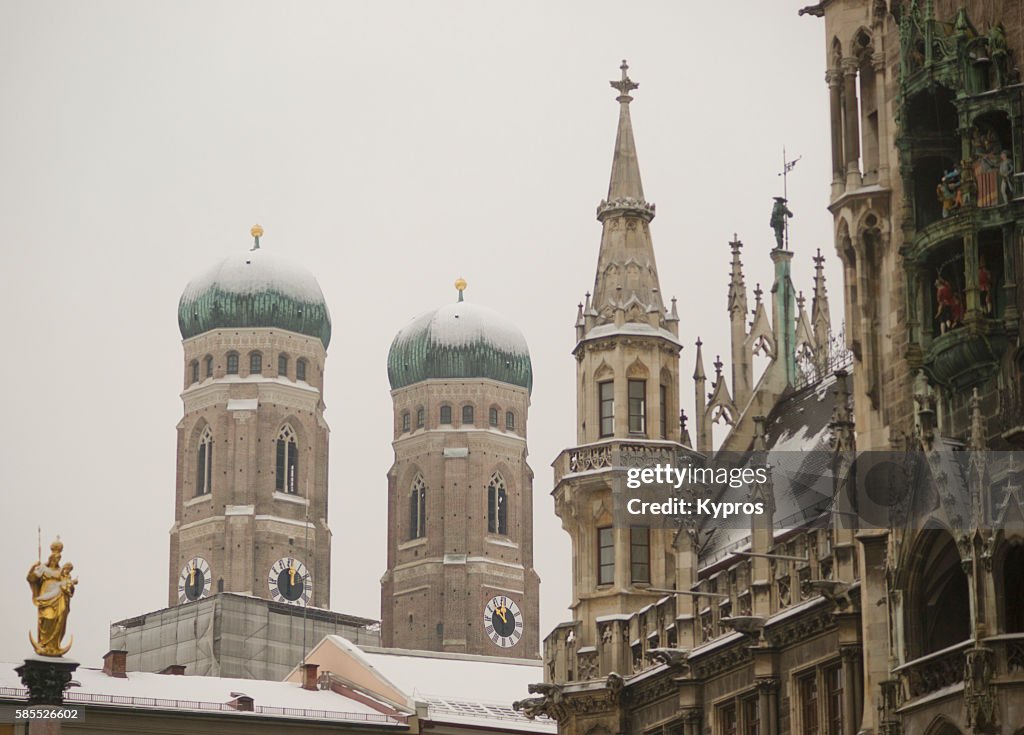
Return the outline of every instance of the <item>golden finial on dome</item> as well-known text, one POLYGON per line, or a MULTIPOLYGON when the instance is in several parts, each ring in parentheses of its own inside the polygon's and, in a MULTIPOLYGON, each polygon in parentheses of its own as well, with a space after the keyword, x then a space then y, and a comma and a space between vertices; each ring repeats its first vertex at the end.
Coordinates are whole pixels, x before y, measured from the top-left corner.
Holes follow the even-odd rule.
POLYGON ((251 229, 250 232, 255 241, 254 246, 252 250, 259 249, 260 245, 259 241, 264 233, 263 228, 258 224, 254 224, 251 229))
POLYGON ((454 285, 458 292, 458 301, 463 301, 463 291, 467 288, 467 284, 466 280, 460 277, 455 281, 454 285))

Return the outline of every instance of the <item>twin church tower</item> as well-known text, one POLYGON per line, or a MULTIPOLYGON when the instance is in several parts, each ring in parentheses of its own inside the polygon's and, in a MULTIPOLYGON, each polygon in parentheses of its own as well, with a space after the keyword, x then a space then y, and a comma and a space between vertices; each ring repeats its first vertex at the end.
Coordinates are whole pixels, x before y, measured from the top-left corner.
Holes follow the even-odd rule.
MULTIPOLYGON (((332 320, 314 275, 261 246, 262 231, 257 225, 252 249, 230 256, 188 284, 180 300, 178 315, 184 350, 183 415, 178 427, 175 521, 170 534, 169 604, 173 610, 227 592, 265 601, 267 608, 294 618, 325 612, 330 603, 331 531, 328 522, 328 426, 324 417, 324 373, 332 320)), ((533 473, 527 462, 527 426, 533 375, 527 344, 519 330, 500 314, 462 297, 466 282, 459 280, 457 300, 417 317, 397 333, 386 361, 394 408, 394 462, 387 476, 387 566, 381 580, 381 644, 388 647, 533 658, 539 657, 539 580, 533 560, 533 473)), ((678 439, 678 317, 662 303, 648 228, 655 209, 644 201, 628 112, 630 83, 623 67, 618 133, 609 192, 597 211, 604 228, 593 297, 579 313, 576 352, 580 367, 578 432, 581 445, 619 436, 678 439)), ((574 541, 578 558, 587 556, 604 542, 585 533, 574 541)), ((556 496, 564 522, 575 493, 561 487, 556 496)), ((663 564, 652 559, 650 574, 660 578, 663 564)))

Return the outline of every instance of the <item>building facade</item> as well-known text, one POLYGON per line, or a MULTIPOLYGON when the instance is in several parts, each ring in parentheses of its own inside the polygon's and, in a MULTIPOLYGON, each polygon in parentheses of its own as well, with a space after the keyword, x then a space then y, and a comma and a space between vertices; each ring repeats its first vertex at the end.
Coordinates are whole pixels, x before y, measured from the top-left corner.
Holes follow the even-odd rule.
POLYGON ((533 473, 527 462, 527 430, 532 371, 526 340, 515 326, 489 308, 463 300, 464 281, 457 281, 459 301, 424 313, 398 332, 387 359, 394 409, 394 462, 388 474, 388 565, 381 582, 382 641, 385 646, 436 651, 534 658, 539 655, 539 578, 533 567, 533 473))
MULTIPOLYGON (((573 617, 545 638, 545 678, 519 706, 525 712, 556 718, 563 733, 668 733, 684 735, 806 735, 1019 733, 1024 722, 1024 517, 1016 448, 1021 435, 1017 284, 1022 213, 1014 171, 1021 159, 1021 87, 1014 61, 1023 50, 1018 4, 849 2, 822 2, 803 11, 826 19, 833 148, 832 212, 836 221, 836 250, 844 266, 845 333, 833 334, 819 252, 810 314, 790 283, 788 244, 771 251, 776 274, 769 308, 758 291, 749 305, 737 240, 727 302, 732 338, 732 387, 718 359, 710 385, 697 342, 694 442, 684 430, 671 437, 679 445, 651 451, 640 441, 616 447, 617 427, 640 428, 649 403, 630 399, 630 377, 609 360, 604 390, 578 345, 580 425, 607 418, 608 446, 588 446, 589 433, 555 460, 555 506, 575 544, 573 617), (751 485, 749 499, 763 500, 769 511, 744 527, 682 519, 662 540, 632 528, 615 527, 615 497, 628 468, 730 453, 743 453, 746 466, 768 468, 770 482, 751 485), (585 491, 607 496, 582 510, 565 499, 586 499, 585 491), (750 366, 756 351, 769 359, 759 378, 750 366), (714 423, 725 422, 727 435, 711 441, 714 423)), ((619 318, 616 331, 647 332, 674 314, 656 305, 619 318)), ((577 321, 577 341, 593 330, 595 307, 589 302, 577 321)), ((631 154, 617 143, 612 186, 631 154)), ((642 192, 636 186, 633 219, 646 225, 642 192)), ((597 283, 606 275, 606 219, 597 283)), ((625 75, 614 86, 625 109, 624 87, 635 88, 625 75)), ((620 109, 620 140, 629 115, 620 109)))

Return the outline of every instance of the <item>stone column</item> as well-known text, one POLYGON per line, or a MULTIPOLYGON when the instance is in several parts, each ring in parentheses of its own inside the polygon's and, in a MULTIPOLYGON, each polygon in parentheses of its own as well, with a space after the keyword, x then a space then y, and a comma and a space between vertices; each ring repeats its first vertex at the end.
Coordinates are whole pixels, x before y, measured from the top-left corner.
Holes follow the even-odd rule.
POLYGON ((857 87, 858 61, 854 58, 845 58, 842 63, 842 69, 844 84, 843 96, 844 104, 845 171, 847 179, 847 188, 857 188, 860 184, 859 157, 860 153, 860 138, 857 87))
POLYGON ((1009 332, 1016 334, 1019 328, 1019 312, 1017 302, 1017 282, 1016 249, 1018 245, 1019 232, 1015 221, 1002 226, 1003 252, 1003 287, 1005 304, 1002 317, 1009 332))
POLYGON ((702 735, 701 727, 702 717, 702 712, 698 709, 691 709, 686 711, 683 717, 684 727, 684 735, 702 735))
POLYGON ((965 316, 969 319, 978 317, 980 313, 980 300, 978 284, 978 248, 977 237, 973 230, 965 233, 963 242, 965 277, 965 316))
POLYGON ((855 735, 859 730, 859 691, 861 686, 859 669, 860 649, 855 646, 843 646, 840 651, 842 662, 842 672, 844 684, 843 713, 843 735, 855 735))
POLYGON ((842 71, 837 68, 826 71, 826 81, 829 89, 830 107, 831 135, 832 170, 833 183, 842 182, 845 174, 845 162, 843 144, 843 118, 841 88, 842 78, 842 71))
POLYGON ((875 86, 878 127, 878 183, 882 186, 889 187, 888 132, 889 117, 886 108, 886 101, 885 64, 884 55, 879 52, 871 56, 871 63, 875 76, 875 86))
POLYGON ((777 698, 779 681, 773 678, 757 679, 756 684, 758 695, 758 715, 760 723, 760 732, 764 735, 778 735, 778 713, 777 698))

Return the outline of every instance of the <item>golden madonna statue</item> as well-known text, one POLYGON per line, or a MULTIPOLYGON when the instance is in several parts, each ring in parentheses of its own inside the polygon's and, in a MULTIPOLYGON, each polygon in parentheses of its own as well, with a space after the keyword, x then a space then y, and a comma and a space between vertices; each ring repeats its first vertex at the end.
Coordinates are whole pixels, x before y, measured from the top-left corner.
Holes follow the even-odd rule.
POLYGON ((30 567, 27 577, 28 582, 32 590, 33 601, 37 608, 38 622, 37 639, 29 632, 29 639, 36 653, 43 656, 58 657, 66 653, 70 648, 73 641, 73 635, 67 646, 62 647, 61 643, 66 631, 71 598, 74 593, 78 580, 70 576, 74 566, 68 562, 61 566, 61 555, 64 545, 59 540, 51 544, 51 553, 45 565, 41 560, 30 567))

